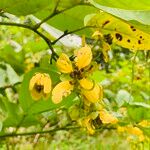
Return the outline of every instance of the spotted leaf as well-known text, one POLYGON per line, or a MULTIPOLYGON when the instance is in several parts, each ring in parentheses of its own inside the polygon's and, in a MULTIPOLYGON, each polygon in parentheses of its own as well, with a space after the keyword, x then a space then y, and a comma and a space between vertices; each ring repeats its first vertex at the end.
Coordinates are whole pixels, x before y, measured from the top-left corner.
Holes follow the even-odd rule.
POLYGON ((85 21, 85 25, 91 25, 96 27, 96 31, 97 29, 97 27, 102 34, 103 32, 106 41, 111 44, 112 42, 117 44, 123 47, 133 50, 149 50, 150 48, 150 43, 149 38, 150 40, 150 36, 149 34, 144 32, 132 25, 127 22, 117 18, 111 15, 104 12, 101 12, 97 14, 93 14, 86 16, 85 21))

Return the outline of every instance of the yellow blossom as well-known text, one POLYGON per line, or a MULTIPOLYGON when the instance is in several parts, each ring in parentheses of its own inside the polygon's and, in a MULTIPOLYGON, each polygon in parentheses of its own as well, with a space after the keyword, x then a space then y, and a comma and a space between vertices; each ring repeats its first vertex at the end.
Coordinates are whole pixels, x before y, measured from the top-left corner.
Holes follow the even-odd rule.
POLYGON ((121 132, 125 132, 126 131, 126 127, 118 126, 117 129, 117 131, 121 133, 121 132))
POLYGON ((77 69, 81 69, 87 66, 91 63, 92 58, 92 54, 91 49, 89 46, 86 45, 80 49, 79 50, 75 52, 75 60, 76 66, 79 68, 77 69))
POLYGON ((92 118, 90 116, 86 116, 88 117, 82 118, 79 122, 79 124, 83 127, 85 127, 90 135, 93 135, 95 132, 95 128, 92 122, 92 118))
POLYGON ((31 79, 29 85, 29 89, 31 93, 31 95, 34 100, 38 100, 42 98, 42 97, 47 98, 48 98, 51 91, 51 80, 49 75, 44 73, 36 73, 31 79))
POLYGON ((82 93, 86 99, 92 103, 95 103, 103 98, 103 91, 102 86, 101 86, 97 84, 95 84, 93 88, 90 90, 82 89, 82 93))
POLYGON ((148 120, 144 120, 139 123, 137 124, 140 125, 142 127, 150 127, 150 122, 148 120))
POLYGON ((73 70, 71 62, 69 59, 69 58, 66 54, 62 53, 57 61, 56 66, 57 64, 58 69, 63 73, 71 73, 73 70))
POLYGON ((52 92, 52 101, 56 104, 61 102, 63 97, 64 97, 68 96, 71 92, 72 89, 73 91, 73 87, 72 83, 71 85, 69 81, 65 81, 61 82, 55 86, 55 87, 52 92))
POLYGON ((94 86, 94 82, 86 78, 84 78, 79 81, 81 87, 86 90, 92 90, 92 89, 94 86))
POLYGON ((107 111, 103 109, 104 110, 100 110, 99 114, 101 114, 99 116, 101 121, 102 121, 103 124, 109 124, 107 123, 116 124, 118 121, 118 119, 111 114, 107 112, 109 111, 107 111))
POLYGON ((105 41, 103 34, 99 31, 95 31, 92 36, 94 39, 99 40, 97 39, 101 40, 101 46, 104 59, 105 62, 108 62, 109 58, 108 51, 112 50, 111 49, 110 45, 105 41))
POLYGON ((138 137, 139 141, 144 141, 145 138, 142 130, 137 127, 130 126, 128 127, 127 128, 127 132, 138 137))
MULTIPOLYGON (((87 45, 85 45, 85 46, 76 51, 74 57, 74 61, 71 62, 66 54, 61 54, 56 63, 58 68, 60 72, 64 73, 68 73, 72 79, 69 79, 69 81, 62 82, 57 85, 56 86, 53 90, 52 93, 52 100, 54 103, 58 103, 62 101, 62 97, 64 96, 68 96, 73 89, 74 87, 70 82, 77 85, 77 86, 80 90, 82 94, 89 102, 94 103, 102 99, 103 93, 102 86, 100 86, 92 81, 86 77, 85 78, 84 69, 85 67, 89 66, 92 60, 92 53, 91 48, 87 45), (66 93, 68 94, 63 94, 66 93)), ((88 70, 86 67, 85 71, 88 70)))
POLYGON ((103 34, 99 31, 95 31, 92 36, 94 39, 98 39, 103 37, 103 34))

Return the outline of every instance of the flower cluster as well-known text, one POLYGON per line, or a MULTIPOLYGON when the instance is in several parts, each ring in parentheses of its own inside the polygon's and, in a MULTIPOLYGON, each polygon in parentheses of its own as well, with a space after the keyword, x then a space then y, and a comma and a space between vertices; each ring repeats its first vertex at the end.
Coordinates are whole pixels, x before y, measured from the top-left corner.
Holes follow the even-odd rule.
MULTIPOLYGON (((63 98, 64 97, 68 96, 71 92, 72 90, 77 88, 80 92, 80 93, 84 98, 84 100, 90 102, 90 103, 94 103, 102 99, 103 95, 103 91, 102 86, 96 83, 92 80, 88 78, 87 74, 90 69, 91 71, 92 65, 90 65, 90 64, 92 60, 92 52, 90 47, 87 45, 76 51, 75 52, 74 57, 72 62, 67 55, 63 53, 61 54, 56 63, 57 67, 61 73, 70 75, 70 79, 61 82, 54 87, 52 91, 52 101, 56 104, 61 102, 63 98)), ((37 73, 30 81, 29 89, 30 89, 33 99, 37 100, 41 98, 42 96, 45 97, 49 96, 49 95, 51 91, 51 80, 49 75, 47 74, 37 73)))
POLYGON ((49 75, 44 73, 36 73, 32 78, 30 81, 29 88, 29 89, 31 93, 31 95, 34 100, 38 100, 42 98, 42 97, 47 99, 50 95, 51 89, 51 79, 49 75))
POLYGON ((33 99, 38 100, 43 97, 43 98, 47 98, 51 95, 53 103, 57 104, 61 102, 63 98, 69 95, 70 95, 73 90, 78 94, 80 99, 83 101, 82 106, 81 105, 77 107, 72 107, 69 109, 71 118, 72 119, 78 122, 79 125, 87 129, 87 130, 89 134, 93 134, 95 133, 95 129, 96 127, 94 123, 97 120, 99 120, 100 124, 116 124, 119 120, 102 107, 94 109, 93 108, 97 105, 101 105, 102 100, 103 96, 103 90, 102 86, 94 81, 90 78, 90 74, 94 71, 95 64, 91 62, 93 58, 91 48, 87 45, 84 46, 73 53, 75 54, 70 58, 64 53, 61 54, 57 60, 56 65, 61 74, 65 77, 61 82, 54 86, 54 87, 51 91, 51 79, 49 75, 44 73, 38 73, 33 76, 30 81, 29 88, 31 95, 33 99), (79 113, 82 111, 83 109, 83 113, 79 113))

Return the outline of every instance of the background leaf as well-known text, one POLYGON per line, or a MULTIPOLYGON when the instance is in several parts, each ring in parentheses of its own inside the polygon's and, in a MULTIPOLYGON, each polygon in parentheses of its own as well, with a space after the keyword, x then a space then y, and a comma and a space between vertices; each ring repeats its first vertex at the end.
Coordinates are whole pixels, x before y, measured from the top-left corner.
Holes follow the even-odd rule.
MULTIPOLYGON (((101 5, 98 3, 97 3, 98 1, 89 0, 91 4, 97 8, 113 15, 129 22, 136 26, 145 31, 150 32, 150 21, 149 19, 150 15, 150 11, 149 6, 148 4, 146 8, 145 5, 144 6, 140 8, 140 4, 141 6, 143 3, 144 5, 143 1, 139 2, 139 3, 134 5, 134 8, 133 8, 132 4, 131 3, 131 8, 130 5, 131 1, 129 0, 126 3, 125 1, 126 5, 122 4, 124 5, 124 9, 125 9, 127 10, 119 9, 120 8, 113 8, 101 5), (139 8, 139 10, 134 10, 133 9, 135 8, 136 9, 136 6, 139 5, 137 8, 139 8), (131 9, 132 9, 132 10, 128 10, 131 9)), ((112 3, 113 6, 113 4, 115 5, 116 3, 116 7, 117 7, 116 1, 115 3, 112 3)), ((145 2, 145 4, 148 3, 150 2, 145 1, 145 2)), ((121 3, 120 0, 119 2, 121 3)), ((132 1, 133 4, 134 2, 132 1)))
POLYGON ((98 14, 92 14, 85 17, 85 25, 89 25, 97 27, 96 28, 96 30, 98 30, 104 34, 105 34, 110 37, 108 38, 111 40, 115 43, 123 47, 133 50, 149 50, 150 48, 150 43, 149 41, 150 35, 140 30, 134 26, 129 24, 128 23, 121 20, 112 16, 112 15, 102 12, 98 14))

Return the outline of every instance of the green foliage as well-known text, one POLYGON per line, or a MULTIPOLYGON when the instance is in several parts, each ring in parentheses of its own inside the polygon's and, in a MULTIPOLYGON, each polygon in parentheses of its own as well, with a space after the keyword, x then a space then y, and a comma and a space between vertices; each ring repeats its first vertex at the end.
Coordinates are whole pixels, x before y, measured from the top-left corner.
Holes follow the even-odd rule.
MULTIPOLYGON (((150 137, 150 72, 150 33, 150 2, 146 0, 125 0, 108 0, 41 0, 0 0, 0 149, 54 149, 122 149, 136 146, 140 149, 142 143, 145 150, 148 150, 148 141, 150 137), (52 82, 51 90, 48 89, 50 95, 48 99, 43 98, 36 100, 32 97, 29 88, 30 81, 37 73, 48 74, 52 82), (56 105, 52 100, 53 95, 53 89, 62 81, 68 81, 68 84, 73 87, 72 91, 66 84, 57 90, 59 98, 62 96, 62 101, 56 105), (66 66, 72 64, 73 71, 62 74, 59 69, 66 66), (65 53, 69 58, 63 57, 60 61, 59 68, 57 61, 61 53, 65 53), (77 64, 77 59, 81 59, 79 63, 82 65, 89 64, 84 67, 79 68, 77 64), (80 47, 84 47, 85 53, 73 54, 79 52, 80 47), (80 83, 83 78, 91 82, 80 83), (92 35, 94 31, 99 31, 93 37, 92 35), (97 102, 93 101, 94 97, 98 97, 97 102), (29 138, 24 135, 36 135, 29 138), (26 147, 22 146, 24 142, 28 143, 26 147), (92 136, 86 135, 87 130, 89 134, 95 134, 92 136), (74 40, 77 44, 72 47, 74 40), (87 101, 89 96, 92 101, 87 101), (89 46, 87 51, 85 44, 89 46), (119 132, 119 126, 123 131, 119 132), (64 43, 59 41, 64 40, 64 43), (5 138, 12 136, 12 138, 5 138)), ((45 80, 41 77, 34 83, 33 87, 39 92, 48 90, 45 87, 45 80)))

